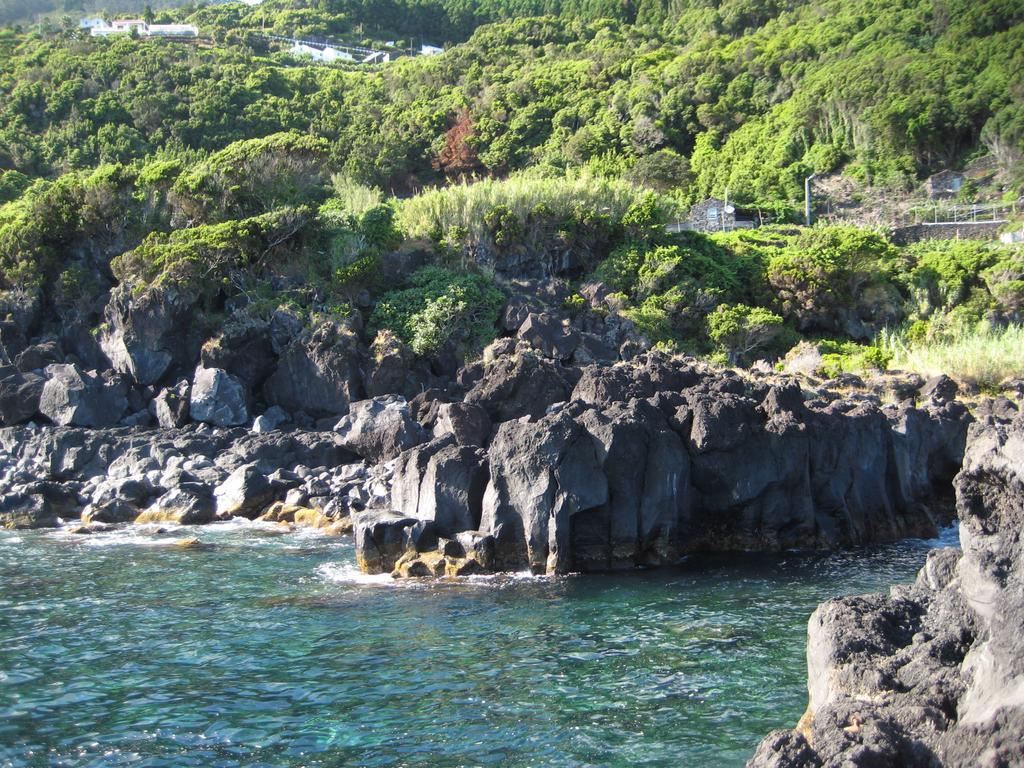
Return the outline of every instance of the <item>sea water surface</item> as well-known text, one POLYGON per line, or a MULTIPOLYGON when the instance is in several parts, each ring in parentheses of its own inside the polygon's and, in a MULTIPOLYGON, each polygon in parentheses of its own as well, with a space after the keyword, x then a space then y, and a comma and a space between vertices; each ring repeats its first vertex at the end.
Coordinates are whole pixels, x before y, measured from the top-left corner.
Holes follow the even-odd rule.
POLYGON ((806 705, 805 644, 807 618, 819 601, 837 595, 881 590, 912 579, 931 546, 957 543, 953 528, 939 541, 912 541, 836 554, 739 555, 692 558, 675 569, 557 578, 496 577, 429 583, 399 583, 357 574, 351 541, 253 524, 230 523, 160 532, 132 528, 84 537, 64 532, 0 532, 0 766, 739 766, 769 730, 793 726, 806 705), (181 548, 176 541, 197 536, 207 548, 181 548))

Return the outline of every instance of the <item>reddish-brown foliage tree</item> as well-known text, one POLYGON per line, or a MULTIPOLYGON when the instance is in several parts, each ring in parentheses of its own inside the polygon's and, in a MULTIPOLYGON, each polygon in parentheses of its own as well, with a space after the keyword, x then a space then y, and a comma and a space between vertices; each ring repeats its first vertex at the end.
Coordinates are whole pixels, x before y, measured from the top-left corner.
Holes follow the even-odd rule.
POLYGON ((460 179, 475 173, 481 169, 481 164, 472 143, 468 141, 474 134, 473 121, 468 109, 462 108, 457 113, 452 127, 446 132, 444 145, 434 158, 433 167, 449 178, 460 179))

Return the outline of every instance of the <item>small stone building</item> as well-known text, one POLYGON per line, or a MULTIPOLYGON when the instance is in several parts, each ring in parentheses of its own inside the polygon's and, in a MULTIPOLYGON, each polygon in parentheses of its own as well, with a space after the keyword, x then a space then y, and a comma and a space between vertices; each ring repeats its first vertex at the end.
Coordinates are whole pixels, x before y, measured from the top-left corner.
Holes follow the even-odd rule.
POLYGON ((750 213, 737 208, 732 204, 716 198, 709 198, 692 206, 689 212, 688 218, 689 228, 696 231, 707 232, 729 231, 739 228, 751 228, 755 226, 754 218, 750 213))
POLYGON ((955 197, 962 187, 965 181, 965 175, 959 171, 943 170, 929 177, 925 183, 925 189, 930 199, 936 200, 941 199, 947 199, 955 197))

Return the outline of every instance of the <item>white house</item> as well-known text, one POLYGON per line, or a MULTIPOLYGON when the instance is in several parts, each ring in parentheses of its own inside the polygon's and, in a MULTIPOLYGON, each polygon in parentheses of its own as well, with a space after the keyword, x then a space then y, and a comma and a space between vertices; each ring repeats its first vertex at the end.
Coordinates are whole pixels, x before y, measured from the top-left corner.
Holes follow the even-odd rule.
MULTIPOLYGON (((94 25, 89 27, 91 36, 104 37, 114 35, 130 34, 134 31, 141 37, 166 37, 171 38, 198 37, 198 29, 195 25, 175 24, 147 24, 144 20, 136 19, 117 19, 108 24, 94 25)), ((94 20, 83 20, 83 22, 94 20)))
POLYGON ((198 29, 195 25, 175 24, 148 25, 146 35, 154 37, 198 37, 198 29))
POLYGON ((329 46, 325 46, 321 52, 318 60, 326 62, 343 61, 355 61, 354 56, 349 53, 333 48, 329 46))
POLYGON ((429 56, 438 55, 444 53, 444 48, 439 47, 425 44, 422 44, 420 50, 420 55, 424 55, 429 56))
POLYGON ((339 61, 355 61, 355 57, 350 53, 328 46, 321 48, 302 43, 295 43, 289 51, 292 56, 299 57, 306 57, 318 62, 331 63, 339 61))

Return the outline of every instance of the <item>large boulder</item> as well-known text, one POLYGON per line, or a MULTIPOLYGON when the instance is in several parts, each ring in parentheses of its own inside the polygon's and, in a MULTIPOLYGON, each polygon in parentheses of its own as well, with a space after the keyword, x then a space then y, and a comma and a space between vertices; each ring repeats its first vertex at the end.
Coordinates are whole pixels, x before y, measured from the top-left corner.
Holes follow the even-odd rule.
POLYGON ((578 333, 551 315, 530 313, 519 327, 517 331, 517 336, 548 357, 558 360, 568 360, 573 354, 580 342, 580 337, 578 333))
POLYGON ((458 444, 472 446, 486 446, 492 429, 492 425, 486 411, 482 406, 472 403, 437 403, 436 416, 433 421, 434 437, 452 436, 458 444))
POLYGON ((55 424, 65 426, 69 425, 98 428, 116 425, 121 419, 128 407, 127 386, 119 377, 102 378, 94 372, 83 372, 73 364, 54 364, 46 368, 47 379, 43 387, 39 403, 39 411, 55 424))
POLYGON ((24 529, 54 527, 58 526, 58 515, 48 500, 41 494, 16 493, 0 496, 0 527, 10 529, 24 529))
POLYGON ((173 365, 183 365, 194 359, 196 341, 188 331, 195 326, 193 310, 198 297, 194 291, 182 290, 172 286, 137 291, 133 285, 124 282, 113 290, 105 310, 105 321, 100 339, 101 347, 116 371, 131 375, 140 385, 156 384, 173 365))
POLYGON ((543 416, 549 406, 568 399, 573 388, 574 378, 571 371, 552 361, 533 354, 517 353, 499 357, 487 364, 480 379, 466 395, 464 402, 481 406, 487 413, 492 422, 499 423, 526 415, 535 418, 543 416))
POLYGON ((335 431, 341 438, 342 445, 353 453, 372 463, 377 463, 395 458, 404 451, 427 440, 427 433, 411 416, 406 401, 400 396, 386 396, 359 401, 351 404, 348 415, 344 416, 335 427, 335 431))
POLYGON ((45 382, 43 377, 33 373, 13 373, 0 380, 0 426, 12 426, 29 420, 37 413, 45 382))
POLYGON ((187 380, 183 380, 174 387, 162 389, 153 400, 151 410, 160 427, 166 429, 173 429, 182 427, 190 421, 190 405, 191 385, 187 380))
POLYGON ((286 489, 270 481, 267 476, 255 462, 241 466, 232 471, 226 480, 215 488, 214 493, 217 517, 224 519, 237 516, 253 519, 261 513, 281 495, 285 493, 286 489))
POLYGON ((409 547, 409 531, 420 521, 388 510, 378 508, 356 513, 352 519, 357 565, 363 571, 369 573, 390 573, 409 547))
POLYGON ((241 425, 248 421, 247 399, 244 385, 235 377, 221 369, 200 367, 196 370, 190 393, 190 415, 193 420, 223 427, 241 425))
POLYGON ((216 502, 209 487, 200 483, 187 481, 168 491, 157 499, 134 520, 137 524, 170 522, 186 525, 211 523, 216 517, 216 502))
POLYGON ((284 348, 276 369, 264 385, 264 397, 270 405, 278 405, 290 413, 304 412, 312 416, 340 415, 346 413, 351 402, 361 396, 361 360, 358 335, 343 325, 325 322, 314 331, 304 333, 284 348))
POLYGON ((438 440, 406 451, 397 459, 392 486, 392 506, 395 511, 406 516, 434 522, 439 535, 453 539, 460 532, 477 530, 480 523, 483 496, 488 478, 486 454, 479 448, 457 445, 450 438, 438 440))
POLYGON ((58 342, 49 340, 28 347, 16 356, 15 363, 16 367, 23 372, 41 371, 51 364, 63 362, 64 355, 58 342))

